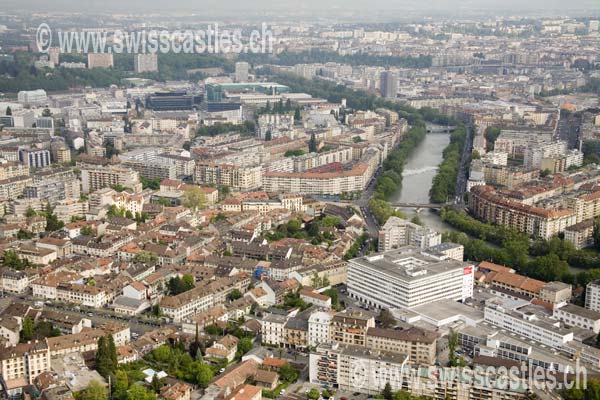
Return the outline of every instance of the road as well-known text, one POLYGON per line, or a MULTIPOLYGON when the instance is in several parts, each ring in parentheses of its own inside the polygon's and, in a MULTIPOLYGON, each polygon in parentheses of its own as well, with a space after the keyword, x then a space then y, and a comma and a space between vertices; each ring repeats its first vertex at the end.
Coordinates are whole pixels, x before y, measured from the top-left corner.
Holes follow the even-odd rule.
POLYGON ((378 178, 382 171, 382 167, 379 167, 375 172, 372 177, 364 191, 359 199, 353 201, 352 203, 358 206, 365 220, 369 234, 373 238, 377 238, 379 229, 379 225, 377 221, 373 215, 368 208, 368 204, 375 190, 376 182, 378 178))
POLYGON ((464 206, 464 196, 466 192, 467 188, 467 174, 468 162, 472 153, 473 145, 474 127, 470 125, 466 125, 466 136, 464 145, 461 157, 459 168, 457 175, 456 190, 455 195, 454 204, 458 206, 464 206))
MULTIPOLYGON (((94 309, 86 307, 80 307, 74 304, 64 303, 53 301, 50 303, 44 303, 43 307, 52 310, 74 317, 84 317, 92 321, 92 326, 95 327, 111 322, 129 325, 131 332, 139 335, 157 328, 157 327, 166 325, 163 321, 149 320, 139 317, 133 317, 115 313, 113 311, 105 309, 94 309)), ((32 306, 37 302, 42 302, 42 299, 36 298, 29 294, 20 294, 18 295, 5 293, 14 302, 26 303, 32 306)))

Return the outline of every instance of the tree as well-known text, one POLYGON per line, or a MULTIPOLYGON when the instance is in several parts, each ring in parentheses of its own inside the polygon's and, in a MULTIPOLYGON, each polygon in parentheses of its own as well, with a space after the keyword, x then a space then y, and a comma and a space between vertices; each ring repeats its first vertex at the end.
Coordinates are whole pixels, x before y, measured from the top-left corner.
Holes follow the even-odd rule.
POLYGON ((30 262, 26 259, 21 259, 17 254, 15 250, 6 250, 4 253, 4 266, 13 269, 17 270, 21 270, 29 266, 30 266, 30 262))
POLYGON ((125 400, 127 395, 127 391, 129 387, 129 380, 126 372, 122 370, 117 370, 115 373, 115 377, 113 394, 113 398, 119 400, 125 400))
POLYGON ((163 316, 163 314, 159 304, 155 304, 152 308, 151 310, 151 314, 156 317, 159 318, 163 316))
POLYGON ((382 392, 382 396, 387 400, 393 400, 393 393, 390 382, 386 382, 386 383, 382 392))
POLYGON ((85 226, 83 226, 80 230, 81 235, 87 236, 91 236, 93 235, 93 231, 91 227, 87 225, 85 226))
POLYGON ((314 400, 318 400, 320 396, 319 390, 315 388, 311 388, 307 394, 308 399, 314 400))
POLYGON ((186 290, 186 291, 191 289, 195 287, 195 279, 192 275, 188 274, 184 274, 181 280, 183 286, 186 290))
POLYGON ((396 325, 396 321, 389 309, 382 309, 379 315, 378 319, 380 320, 381 324, 384 328, 390 328, 396 325))
POLYGON ((133 261, 137 263, 150 264, 156 263, 158 261, 158 257, 155 253, 143 250, 141 250, 134 256, 133 261))
POLYGON ((549 169, 545 169, 540 172, 540 177, 544 177, 548 176, 553 172, 549 169))
POLYGON ((283 382, 291 383, 297 380, 299 376, 299 372, 293 367, 288 363, 285 363, 280 369, 279 373, 280 377, 283 382))
POLYGON ((29 207, 28 208, 26 211, 25 216, 29 218, 30 217, 32 217, 38 214, 36 212, 33 208, 29 207))
POLYGON ((161 390, 160 389, 162 386, 161 380, 158 378, 158 374, 154 374, 150 385, 152 389, 155 393, 157 393, 161 390))
POLYGON ((597 217, 594 222, 593 231, 593 239, 595 248, 600 251, 600 217, 597 217))
POLYGON ((27 316, 23 318, 22 323, 22 329, 20 333, 20 340, 21 342, 25 342, 29 341, 33 339, 34 331, 34 323, 31 317, 27 316))
POLYGON ((188 186, 184 191, 182 198, 182 204, 186 207, 196 211, 203 209, 206 205, 206 197, 204 191, 198 186, 188 186))
POLYGON ((227 298, 231 301, 237 300, 238 299, 242 297, 242 293, 237 289, 233 289, 227 296, 227 298))
POLYGON ((103 336, 98 339, 98 347, 96 352, 95 361, 96 371, 106 379, 115 372, 117 364, 116 360, 117 358, 115 345, 111 334, 106 336, 103 336))
POLYGON ((82 391, 79 397, 80 400, 106 400, 108 397, 107 389, 102 384, 97 381, 91 381, 87 388, 82 391))
POLYGON ((173 296, 187 291, 195 287, 195 281, 192 275, 186 274, 181 278, 177 276, 170 279, 167 284, 169 295, 173 296))
POLYGON ((301 115, 300 108, 298 107, 296 107, 294 111, 294 121, 296 122, 300 122, 301 120, 301 115))
POLYGON ((149 391, 143 386, 135 384, 128 390, 126 400, 155 400, 156 398, 155 393, 149 391))
POLYGON ((109 334, 106 336, 107 340, 107 349, 108 357, 110 361, 111 372, 113 373, 116 371, 118 364, 118 359, 116 347, 112 334, 109 334))
POLYGON ((240 357, 245 354, 252 349, 253 345, 252 343, 252 339, 248 337, 244 337, 242 338, 241 338, 238 344, 238 353, 240 357))
POLYGON ((416 214, 411 218, 411 222, 415 224, 423 226, 423 222, 418 214, 416 214))
POLYGON ((214 375, 213 370, 207 364, 201 363, 198 367, 198 371, 196 377, 197 384, 201 387, 204 388, 208 387, 208 386, 214 375))
POLYGON ((287 222, 287 230, 290 235, 292 235, 300 231, 301 229, 301 225, 300 221, 294 219, 287 222))
POLYGON ((314 131, 311 135, 308 146, 309 148, 309 152, 312 153, 316 153, 317 151, 317 143, 315 134, 314 131))
POLYGON ((5 113, 6 116, 12 116, 12 111, 10 106, 7 106, 5 113))
POLYGON ((58 219, 57 215, 53 213, 53 209, 50 204, 51 203, 47 203, 46 208, 46 231, 49 232, 53 232, 62 229, 64 226, 64 222, 58 219))

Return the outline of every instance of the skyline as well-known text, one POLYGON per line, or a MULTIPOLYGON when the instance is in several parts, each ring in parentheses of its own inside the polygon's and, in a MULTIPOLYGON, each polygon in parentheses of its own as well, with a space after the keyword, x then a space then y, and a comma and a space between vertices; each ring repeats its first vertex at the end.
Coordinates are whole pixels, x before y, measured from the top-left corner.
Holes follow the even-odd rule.
POLYGON ((136 0, 125 2, 110 0, 100 3, 69 0, 60 0, 42 4, 34 0, 8 0, 3 2, 5 10, 18 11, 30 11, 64 13, 77 13, 102 15, 110 13, 137 13, 142 9, 146 15, 158 12, 173 15, 192 12, 200 17, 213 18, 226 18, 230 20, 254 19, 258 17, 281 20, 294 20, 312 18, 318 20, 331 20, 374 21, 389 22, 405 20, 409 18, 428 18, 515 16, 555 16, 566 15, 580 17, 588 17, 600 11, 600 2, 592 0, 579 0, 568 2, 557 0, 544 1, 538 0, 524 2, 516 0, 499 1, 495 0, 435 0, 425 3, 406 0, 376 0, 372 1, 356 0, 349 2, 338 0, 329 1, 325 4, 316 0, 307 0, 300 4, 287 0, 276 2, 269 0, 260 0, 249 3, 243 2, 229 2, 225 4, 215 0, 204 0, 199 2, 190 0, 177 0, 170 2, 168 10, 159 0, 142 1, 136 0))

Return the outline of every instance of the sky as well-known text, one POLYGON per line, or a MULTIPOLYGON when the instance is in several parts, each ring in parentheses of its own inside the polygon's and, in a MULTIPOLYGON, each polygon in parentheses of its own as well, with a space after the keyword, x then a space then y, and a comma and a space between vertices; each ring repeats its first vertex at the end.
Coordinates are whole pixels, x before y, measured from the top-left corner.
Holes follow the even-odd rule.
POLYGON ((600 0, 424 0, 255 0, 251 1, 237 0, 61 0, 43 1, 39 0, 0 0, 0 10, 9 11, 23 10, 40 11, 59 11, 101 13, 128 13, 153 12, 176 13, 191 12, 209 16, 227 16, 233 19, 243 19, 251 15, 276 15, 285 16, 306 15, 318 18, 330 17, 335 12, 367 19, 374 15, 388 15, 391 20, 404 15, 437 16, 446 14, 450 16, 474 14, 472 13, 495 15, 502 14, 536 16, 552 15, 587 16, 591 12, 600 15, 600 0))

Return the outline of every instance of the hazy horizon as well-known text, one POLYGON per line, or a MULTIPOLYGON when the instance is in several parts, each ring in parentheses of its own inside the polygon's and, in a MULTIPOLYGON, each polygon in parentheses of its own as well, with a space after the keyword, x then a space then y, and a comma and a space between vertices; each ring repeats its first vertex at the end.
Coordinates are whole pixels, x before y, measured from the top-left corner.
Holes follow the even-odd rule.
POLYGON ((321 19, 330 19, 338 14, 345 19, 368 20, 376 19, 389 21, 409 16, 432 17, 470 15, 488 16, 502 15, 544 16, 548 15, 593 16, 588 13, 600 13, 600 0, 575 0, 568 2, 560 0, 431 0, 427 2, 417 2, 413 0, 332 0, 325 2, 318 0, 305 0, 301 2, 288 0, 275 1, 271 0, 257 0, 252 2, 207 0, 198 1, 188 0, 171 0, 166 7, 165 1, 151 0, 106 0, 102 2, 70 0, 57 0, 41 3, 37 0, 2 0, 4 14, 17 11, 61 12, 85 13, 89 14, 130 13, 142 14, 160 11, 165 14, 192 13, 207 17, 216 16, 239 20, 259 16, 284 18, 288 16, 321 19))

